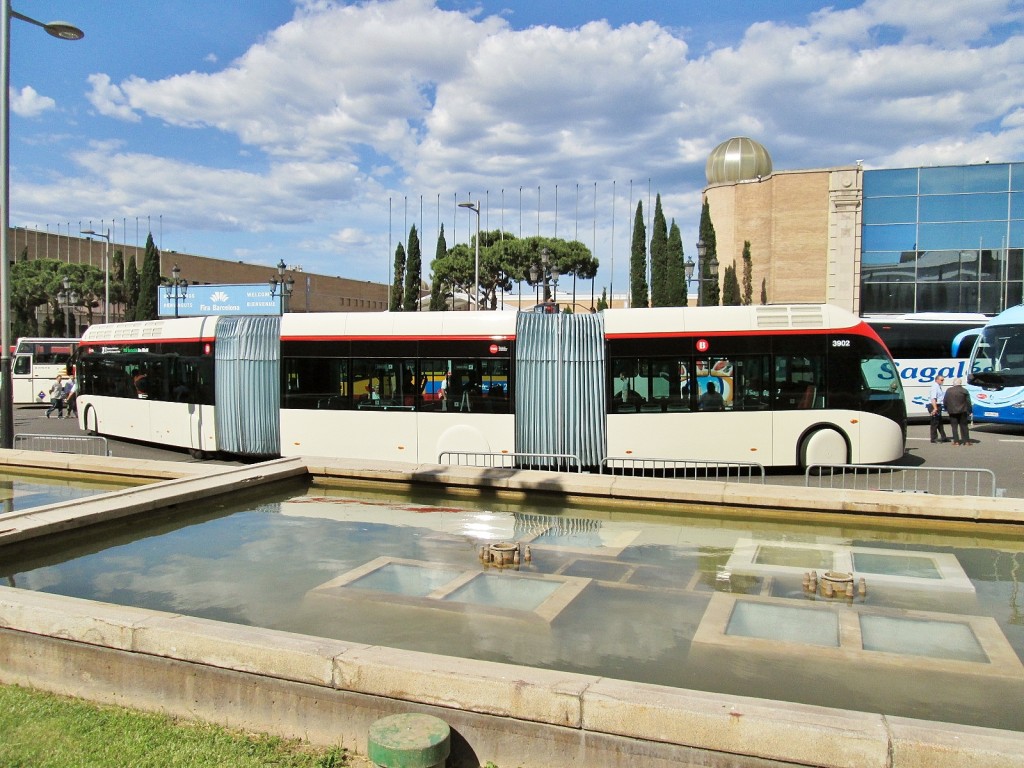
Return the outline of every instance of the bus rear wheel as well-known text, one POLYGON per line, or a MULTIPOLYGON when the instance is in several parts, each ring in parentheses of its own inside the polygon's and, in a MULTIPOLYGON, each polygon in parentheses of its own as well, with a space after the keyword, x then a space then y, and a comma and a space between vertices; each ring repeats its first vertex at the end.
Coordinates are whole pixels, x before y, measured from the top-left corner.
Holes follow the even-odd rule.
POLYGON ((805 437, 801 444, 800 455, 800 466, 804 469, 815 464, 834 465, 849 463, 849 451, 846 439, 839 431, 831 428, 822 428, 816 430, 805 437))

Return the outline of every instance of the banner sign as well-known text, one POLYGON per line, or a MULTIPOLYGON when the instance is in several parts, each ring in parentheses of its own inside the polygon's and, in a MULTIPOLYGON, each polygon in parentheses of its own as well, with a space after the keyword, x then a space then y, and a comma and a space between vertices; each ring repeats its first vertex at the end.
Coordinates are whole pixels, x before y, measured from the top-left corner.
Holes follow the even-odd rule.
POLYGON ((158 317, 180 317, 218 315, 279 315, 282 311, 282 298, 280 291, 276 296, 272 295, 269 285, 249 284, 189 285, 183 299, 179 293, 175 303, 173 291, 169 297, 167 286, 158 287, 158 317))

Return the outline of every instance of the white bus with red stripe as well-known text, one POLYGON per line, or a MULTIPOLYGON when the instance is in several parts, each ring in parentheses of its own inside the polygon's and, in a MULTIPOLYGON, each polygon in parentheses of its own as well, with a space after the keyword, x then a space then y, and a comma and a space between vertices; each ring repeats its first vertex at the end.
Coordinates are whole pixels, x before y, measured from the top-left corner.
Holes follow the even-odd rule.
POLYGON ((486 312, 288 314, 282 317, 189 318, 90 327, 83 338, 80 354, 79 414, 83 428, 102 434, 178 446, 202 454, 331 456, 380 461, 435 463, 444 452, 574 456, 583 467, 596 468, 606 458, 755 462, 768 466, 887 462, 903 456, 907 412, 894 362, 873 330, 854 315, 826 304, 771 306, 610 310, 586 315, 486 312), (145 393, 134 385, 144 373, 145 393))

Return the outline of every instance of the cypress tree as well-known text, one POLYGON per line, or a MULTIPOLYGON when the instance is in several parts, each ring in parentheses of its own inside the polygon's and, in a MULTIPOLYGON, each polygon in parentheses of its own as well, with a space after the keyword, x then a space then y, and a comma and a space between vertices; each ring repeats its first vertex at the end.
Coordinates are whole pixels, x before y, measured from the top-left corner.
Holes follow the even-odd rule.
POLYGON ((403 245, 400 242, 395 250, 393 282, 389 299, 389 312, 402 311, 403 306, 404 278, 406 259, 406 253, 403 245))
POLYGON ((670 228, 667 247, 668 265, 666 280, 668 288, 668 305, 686 307, 688 302, 685 269, 685 259, 680 229, 673 218, 670 228))
POLYGON ((646 246, 646 228, 644 223, 642 201, 639 201, 636 210, 631 249, 630 268, 630 307, 648 307, 648 286, 646 278, 647 261, 646 246))
POLYGON ((135 319, 139 293, 139 276, 134 253, 127 261, 125 269, 124 288, 124 320, 130 321, 135 319))
POLYGON ((419 241, 416 226, 412 225, 408 238, 408 246, 405 275, 404 299, 402 309, 408 312, 419 310, 420 290, 422 282, 421 266, 422 260, 419 241))
MULTIPOLYGON (((430 311, 444 311, 448 309, 445 295, 443 282, 434 274, 431 283, 431 290, 430 311)), ((435 251, 435 261, 444 257, 447 253, 447 249, 444 231, 444 226, 442 222, 435 251)))
POLYGON ((719 302, 720 291, 718 273, 711 270, 709 266, 712 261, 717 261, 717 244, 715 231, 711 220, 709 203, 706 198, 703 203, 699 231, 700 238, 706 247, 706 254, 700 267, 701 281, 700 288, 701 306, 717 306, 719 302))
POLYGON ((651 269, 650 302, 653 307, 669 306, 671 302, 669 297, 670 287, 668 281, 669 263, 667 223, 663 211, 659 192, 656 198, 654 218, 652 225, 652 235, 650 249, 651 269))
POLYGON ((752 305, 752 261, 750 249, 750 240, 745 240, 742 255, 743 269, 742 292, 742 305, 752 305))
POLYGON ((142 268, 139 278, 139 287, 137 303, 135 310, 135 317, 136 321, 154 320, 158 318, 158 294, 161 279, 160 270, 160 254, 154 243, 152 233, 148 234, 142 268))
POLYGON ((768 305, 768 298, 766 284, 766 278, 762 278, 760 301, 761 305, 768 305))
POLYGON ((726 267, 724 274, 722 293, 722 306, 741 306, 742 298, 735 263, 726 267))

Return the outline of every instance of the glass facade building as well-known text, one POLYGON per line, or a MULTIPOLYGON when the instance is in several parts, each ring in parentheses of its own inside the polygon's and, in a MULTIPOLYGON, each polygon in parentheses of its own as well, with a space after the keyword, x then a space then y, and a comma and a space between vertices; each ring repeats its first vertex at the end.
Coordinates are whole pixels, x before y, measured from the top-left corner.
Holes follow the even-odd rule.
POLYGON ((1024 163, 988 163, 981 165, 875 170, 864 171, 861 258, 861 313, 978 312, 993 314, 1024 301, 1024 163))

